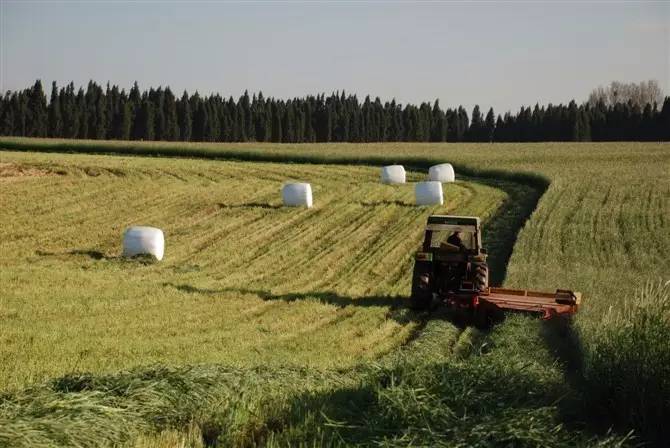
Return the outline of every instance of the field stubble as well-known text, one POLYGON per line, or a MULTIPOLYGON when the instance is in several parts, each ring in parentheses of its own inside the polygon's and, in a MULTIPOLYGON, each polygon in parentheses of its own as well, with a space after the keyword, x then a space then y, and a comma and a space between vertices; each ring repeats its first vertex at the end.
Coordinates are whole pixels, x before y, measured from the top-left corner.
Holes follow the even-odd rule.
POLYGON ((418 246, 427 214, 438 211, 488 216, 509 196, 504 190, 468 181, 445 185, 446 201, 444 207, 414 207, 412 186, 380 186, 377 169, 363 167, 263 164, 230 162, 9 154, 3 153, 2 160, 52 173, 11 183, 3 190, 2 271, 3 295, 0 308, 3 318, 0 372, 2 388, 12 388, 66 373, 81 371, 105 372, 158 362, 176 364, 223 362, 233 365, 292 365, 320 367, 349 366, 392 350, 410 336, 418 323, 389 318, 389 307, 398 307, 408 292, 413 250, 418 246), (144 264, 119 258, 122 229, 134 223, 160 226, 166 233, 166 258, 162 263, 144 264), (282 208, 279 192, 283 181, 292 179, 312 181, 317 205, 311 209, 282 208))

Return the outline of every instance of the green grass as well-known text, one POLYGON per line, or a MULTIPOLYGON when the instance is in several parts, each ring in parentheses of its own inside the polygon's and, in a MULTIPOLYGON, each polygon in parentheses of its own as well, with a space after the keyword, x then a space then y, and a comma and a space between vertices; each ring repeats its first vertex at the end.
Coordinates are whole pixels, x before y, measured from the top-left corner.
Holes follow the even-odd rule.
MULTIPOLYGON (((245 404, 230 412, 216 387, 206 389, 203 405, 185 409, 169 422, 154 421, 153 415, 162 415, 161 406, 130 419, 128 435, 164 430, 156 438, 111 437, 121 424, 109 424, 109 441, 136 440, 139 446, 168 446, 180 437, 210 441, 219 438, 222 445, 358 443, 370 445, 462 445, 505 443, 515 446, 616 445, 622 441, 605 433, 613 425, 622 435, 635 428, 637 437, 662 447, 669 435, 662 422, 670 407, 668 328, 667 285, 645 290, 645 286, 669 279, 670 146, 662 144, 618 144, 433 145, 427 144, 315 145, 192 144, 93 142, 1 139, 0 147, 16 150, 73 151, 247 160, 264 164, 239 164, 241 171, 274 166, 266 162, 326 163, 331 166, 275 164, 277 175, 321 169, 346 198, 330 202, 347 209, 358 191, 376 187, 377 169, 341 165, 402 163, 422 169, 435 162, 449 161, 472 178, 453 187, 479 188, 482 209, 493 215, 488 226, 499 246, 493 253, 508 253, 539 192, 545 192, 519 235, 508 265, 505 255, 495 261, 506 286, 548 289, 563 287, 584 291, 585 303, 574 326, 554 328, 525 317, 511 318, 487 335, 460 329, 445 319, 426 320, 394 308, 407 291, 410 260, 401 258, 416 236, 407 237, 426 216, 409 219, 388 247, 400 244, 399 254, 370 257, 368 261, 397 267, 397 274, 351 268, 328 274, 328 262, 316 268, 304 283, 289 283, 295 276, 262 271, 285 261, 274 252, 255 268, 230 280, 237 289, 247 278, 256 281, 238 310, 254 303, 269 307, 271 334, 234 341, 247 348, 266 338, 259 355, 234 355, 238 348, 226 346, 231 355, 214 360, 244 371, 243 377, 255 378, 248 366, 267 367, 276 382, 261 393, 243 386, 245 404), (289 330, 303 326, 314 311, 337 320, 334 331, 310 318, 319 330, 284 341, 277 337, 286 327, 278 320, 297 317, 289 330), (310 366, 304 381, 291 376, 298 365, 310 366), (359 188, 351 189, 341 173, 351 170, 359 188), (343 337, 342 343, 326 338, 311 343, 315 333, 343 337), (373 306, 356 307, 355 300, 376 298, 373 306), (376 290, 350 286, 371 280, 376 290), (360 328, 374 328, 370 335, 354 335, 360 328), (371 337, 368 348, 355 344, 364 337, 371 337), (348 311, 355 314, 339 320, 332 316, 348 311), (407 342, 405 350, 392 349, 407 342)), ((105 279, 104 272, 127 273, 129 266, 111 258, 123 224, 109 232, 99 227, 103 207, 78 217, 74 211, 55 219, 79 228, 89 214, 98 235, 81 247, 90 254, 66 254, 47 248, 46 255, 32 254, 29 230, 1 240, 15 251, 3 259, 3 280, 15 281, 4 295, 39 287, 41 281, 18 279, 33 269, 48 277, 105 279)), ((161 191, 168 205, 146 216, 177 215, 176 209, 198 209, 170 190, 179 185, 184 195, 203 164, 211 163, 214 171, 236 164, 179 159, 163 160, 101 158, 91 166, 111 170, 95 178, 75 162, 59 180, 78 178, 76 183, 103 180, 119 168, 134 172, 121 178, 133 184, 137 166, 153 195, 161 191), (166 167, 153 171, 161 162, 189 172, 177 180, 166 167)), ((22 393, 39 410, 55 390, 50 382, 21 393, 21 385, 69 371, 113 371, 115 367, 94 362, 86 366, 42 358, 32 366, 13 361, 34 374, 5 375, 5 385, 16 389, 0 402, 0 417, 19 401, 22 393), (39 370, 50 361, 60 366, 52 371, 39 370)), ((217 289, 226 278, 193 271, 176 273, 174 266, 170 275, 184 278, 172 292, 164 288, 167 299, 148 304, 155 316, 174 300, 177 321, 189 317, 180 310, 228 293, 217 289)), ((25 210, 10 216, 27 226, 51 207, 44 197, 56 190, 46 188, 31 202, 29 189, 15 196, 25 210)), ((101 197, 118 218, 130 219, 139 208, 124 214, 114 206, 115 194, 70 186, 70 196, 101 197)), ((107 295, 106 311, 125 324, 147 319, 121 315, 133 299, 107 295)), ((83 156, 0 154, 1 159, 26 157, 46 169, 83 156)), ((230 211, 229 220, 248 211, 223 207, 194 224, 179 216, 173 225, 196 230, 230 211)), ((128 374, 110 374, 111 382, 140 377, 149 379, 149 391, 165 377, 161 370, 141 368, 128 374)), ((209 364, 197 368, 177 367, 176 377, 193 386, 214 367, 209 364)), ((376 206, 385 219, 395 220, 415 209, 392 203, 376 206)), ((66 393, 65 398, 88 400, 89 393, 106 400, 107 389, 94 388, 66 393)), ((160 360, 143 354, 136 358, 105 352, 119 366, 137 366, 137 360, 160 360)), ((144 279, 155 280, 170 261, 140 268, 144 279)), ((40 426, 40 416, 23 412, 5 421, 40 426)), ((359 256, 349 247, 332 258, 346 264, 359 256)), ((179 254, 178 235, 168 236, 168 257, 179 254)), ((60 281, 64 288, 92 290, 93 283, 60 281)), ((59 294, 48 281, 38 307, 59 294)), ((31 227, 45 245, 62 237, 46 238, 48 227, 31 227)), ((265 201, 269 204, 282 181, 273 177, 265 201)), ((182 336, 184 341, 198 340, 197 322, 182 336)), ((69 248, 78 239, 73 228, 62 238, 69 248)), ((297 244, 289 254, 307 255, 310 248, 297 244)), ((107 287, 129 288, 134 277, 118 285, 108 279, 107 287)), ((271 208, 257 207, 259 215, 283 212, 271 208)), ((121 401, 113 409, 132 409, 132 402, 121 401)), ((13 298, 29 309, 25 293, 13 298)), ((84 323, 96 315, 80 309, 84 323)), ((60 428, 74 441, 79 433, 60 428)), ((185 236, 184 252, 195 252, 185 236)), ((112 339, 92 327, 89 334, 112 339)), ((121 332, 123 347, 134 342, 121 332)), ((294 240, 273 241, 279 249, 294 240)), ((50 182, 47 175, 28 182, 50 182)), ((235 323, 235 331, 253 327, 235 323)), ((8 197, 3 183, 3 211, 8 197)), ((73 209, 82 201, 69 199, 73 209)), ((352 204, 359 214, 366 207, 352 204)), ((135 341, 143 349, 152 344, 135 341)), ((105 297, 104 287, 95 296, 105 297)))
MULTIPOLYGON (((0 387, 16 387, 74 371, 104 372, 155 363, 183 364, 223 362, 239 366, 261 365, 346 366, 384 354, 405 341, 417 327, 417 322, 401 322, 389 317, 389 307, 398 307, 408 294, 413 250, 419 245, 423 223, 429 214, 438 211, 490 216, 507 197, 506 191, 467 180, 444 186, 447 201, 443 207, 414 207, 412 185, 388 186, 379 184, 377 168, 359 167, 119 158, 96 156, 1 153, 1 162, 33 167, 51 175, 15 177, 3 185, 4 214, 0 261, 0 280, 4 286, 0 308, 5 321, 0 334, 0 387), (162 228, 166 234, 166 257, 161 263, 145 264, 120 258, 122 229, 133 224, 148 224, 162 228), (316 203, 313 209, 282 208, 280 192, 282 183, 291 179, 312 181, 316 203)), ((411 173, 409 179, 420 179, 422 175, 411 173)))

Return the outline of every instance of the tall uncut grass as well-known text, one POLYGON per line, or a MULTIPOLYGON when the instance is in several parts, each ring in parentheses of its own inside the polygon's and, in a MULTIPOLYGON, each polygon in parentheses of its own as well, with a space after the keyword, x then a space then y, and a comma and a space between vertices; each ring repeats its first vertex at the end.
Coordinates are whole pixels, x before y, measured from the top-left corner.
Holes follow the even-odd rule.
POLYGON ((660 446, 670 440, 670 427, 661 423, 670 413, 670 351, 668 347, 670 340, 670 281, 656 283, 649 283, 639 290, 631 300, 625 302, 623 306, 610 308, 599 323, 589 322, 581 327, 583 356, 584 394, 587 405, 598 410, 598 416, 608 422, 612 421, 621 427, 634 427, 649 435, 660 446))

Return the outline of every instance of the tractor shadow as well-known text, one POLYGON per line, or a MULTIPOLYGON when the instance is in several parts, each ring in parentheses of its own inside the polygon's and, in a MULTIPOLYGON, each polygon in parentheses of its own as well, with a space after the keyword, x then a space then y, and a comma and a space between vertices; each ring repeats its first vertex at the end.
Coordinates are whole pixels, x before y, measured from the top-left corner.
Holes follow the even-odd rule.
POLYGON ((437 307, 429 311, 416 311, 409 308, 409 297, 400 295, 375 295, 354 297, 340 294, 333 291, 322 291, 276 294, 266 290, 242 288, 203 288, 187 284, 178 284, 167 282, 161 286, 169 287, 188 294, 211 296, 226 294, 255 295, 264 301, 278 301, 289 303, 300 301, 316 301, 322 304, 336 307, 342 309, 349 307, 378 308, 386 309, 385 318, 396 322, 401 325, 416 324, 411 336, 405 341, 406 345, 420 336, 422 331, 429 321, 447 321, 461 330, 464 330, 472 325, 471 319, 459 312, 437 307))
POLYGON ((349 306, 372 307, 388 307, 394 309, 402 307, 407 302, 407 297, 399 296, 385 295, 362 297, 354 297, 342 295, 332 291, 322 291, 299 293, 274 294, 269 291, 258 289, 234 288, 222 288, 218 289, 202 288, 187 284, 177 284, 166 282, 163 286, 171 287, 183 292, 192 294, 215 295, 227 293, 231 293, 245 295, 255 295, 265 301, 282 301, 287 303, 304 300, 315 300, 323 304, 335 306, 339 308, 343 308, 349 306))

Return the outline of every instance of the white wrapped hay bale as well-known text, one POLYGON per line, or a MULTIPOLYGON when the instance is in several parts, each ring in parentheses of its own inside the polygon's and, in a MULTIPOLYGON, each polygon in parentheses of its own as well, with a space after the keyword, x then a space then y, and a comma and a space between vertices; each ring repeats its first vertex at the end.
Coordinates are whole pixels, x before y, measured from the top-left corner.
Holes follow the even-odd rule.
POLYGON ((404 167, 401 165, 391 165, 382 167, 381 174, 381 182, 385 184, 402 184, 406 182, 406 173, 404 167))
POLYGON ((455 175, 454 170, 451 164, 447 163, 435 165, 429 168, 429 181, 448 182, 455 182, 455 175))
POLYGON ((443 191, 441 182, 435 181, 429 181, 427 182, 420 182, 415 185, 415 193, 416 205, 443 205, 443 191))
POLYGON ((302 206, 310 208, 313 204, 312 191, 310 183, 291 183, 283 186, 282 191, 282 198, 285 206, 302 206))
POLYGON ((132 257, 137 255, 146 254, 154 256, 158 261, 162 260, 164 253, 164 235, 162 230, 153 227, 141 226, 133 226, 125 230, 123 237, 123 257, 132 257))

